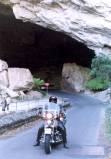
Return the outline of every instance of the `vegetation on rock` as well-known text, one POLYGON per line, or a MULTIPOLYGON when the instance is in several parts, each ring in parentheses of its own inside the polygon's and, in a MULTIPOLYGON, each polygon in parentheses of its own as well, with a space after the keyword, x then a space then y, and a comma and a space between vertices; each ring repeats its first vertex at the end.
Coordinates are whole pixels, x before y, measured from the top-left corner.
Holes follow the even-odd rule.
POLYGON ((40 87, 44 84, 44 80, 43 80, 39 78, 33 77, 34 83, 34 88, 40 90, 40 87))

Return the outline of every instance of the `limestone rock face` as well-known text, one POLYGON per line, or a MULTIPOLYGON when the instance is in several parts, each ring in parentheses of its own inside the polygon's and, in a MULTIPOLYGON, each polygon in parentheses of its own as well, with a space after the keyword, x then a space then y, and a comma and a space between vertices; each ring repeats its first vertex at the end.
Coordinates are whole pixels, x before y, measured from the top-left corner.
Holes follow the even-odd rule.
POLYGON ((14 98, 19 96, 21 91, 27 90, 31 90, 33 86, 33 78, 31 72, 30 73, 29 69, 17 68, 8 68, 8 66, 7 62, 6 62, 2 60, 0 60, 0 92, 3 96, 4 93, 6 95, 7 93, 10 97, 14 98))
POLYGON ((35 0, 10 0, 10 3, 13 4, 13 11, 17 19, 21 19, 24 21, 29 21, 42 26, 45 27, 50 28, 57 31, 63 32, 68 35, 77 40, 85 44, 90 48, 94 49, 97 53, 104 51, 109 54, 111 53, 111 13, 110 15, 111 9, 111 1, 109 0, 39 0, 41 1, 35 0))
POLYGON ((8 87, 9 83, 8 78, 8 73, 5 69, 4 71, 0 72, 0 83, 7 87, 8 87))
POLYGON ((1 72, 8 69, 8 65, 5 61, 1 60, 0 61, 0 72, 1 72))
POLYGON ((79 66, 74 63, 67 63, 65 64, 64 64, 62 72, 62 88, 67 90, 72 91, 80 92, 85 90, 85 84, 89 77, 88 75, 89 71, 90 70, 81 66, 79 66))
POLYGON ((19 97, 19 96, 18 92, 16 92, 12 90, 0 83, 0 94, 5 97, 8 95, 9 96, 12 98, 14 98, 19 97))
POLYGON ((24 90, 28 90, 32 89, 33 85, 33 79, 30 71, 28 70, 30 69, 20 68, 9 68, 8 71, 9 84, 9 88, 13 90, 19 91, 22 90, 22 91, 24 90))
POLYGON ((8 71, 7 73, 8 66, 7 62, 6 62, 2 60, 0 60, 0 84, 4 85, 4 86, 8 87, 9 83, 8 78, 8 71))
POLYGON ((12 90, 12 89, 7 88, 3 90, 5 91, 4 92, 8 94, 11 98, 15 98, 20 96, 18 92, 12 90))

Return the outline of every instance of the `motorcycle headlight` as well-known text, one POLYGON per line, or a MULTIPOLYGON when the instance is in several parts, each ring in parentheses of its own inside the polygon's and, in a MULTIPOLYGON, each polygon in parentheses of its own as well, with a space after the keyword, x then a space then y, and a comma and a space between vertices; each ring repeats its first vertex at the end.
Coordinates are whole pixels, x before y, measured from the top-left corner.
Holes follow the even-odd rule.
POLYGON ((47 119, 52 119, 53 115, 51 113, 47 113, 46 116, 47 119))
POLYGON ((51 120, 47 120, 47 124, 50 125, 51 124, 51 120))
POLYGON ((63 121, 65 119, 62 117, 60 117, 60 121, 63 121))

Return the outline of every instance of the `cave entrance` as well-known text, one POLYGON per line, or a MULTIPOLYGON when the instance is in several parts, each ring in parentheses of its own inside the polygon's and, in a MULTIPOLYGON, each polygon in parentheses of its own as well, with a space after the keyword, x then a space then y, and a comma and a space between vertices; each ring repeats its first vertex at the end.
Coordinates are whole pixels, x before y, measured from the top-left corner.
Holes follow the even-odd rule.
POLYGON ((36 74, 39 77, 47 82, 49 82, 55 84, 57 88, 60 88, 61 75, 62 69, 64 63, 73 63, 73 62, 79 65, 86 67, 90 67, 92 59, 95 56, 94 51, 88 48, 83 44, 62 33, 54 31, 41 27, 37 25, 26 22, 25 23, 20 20, 16 20, 11 9, 8 7, 1 5, 0 6, 0 58, 8 62, 9 67, 22 67, 29 68, 34 75, 36 74))

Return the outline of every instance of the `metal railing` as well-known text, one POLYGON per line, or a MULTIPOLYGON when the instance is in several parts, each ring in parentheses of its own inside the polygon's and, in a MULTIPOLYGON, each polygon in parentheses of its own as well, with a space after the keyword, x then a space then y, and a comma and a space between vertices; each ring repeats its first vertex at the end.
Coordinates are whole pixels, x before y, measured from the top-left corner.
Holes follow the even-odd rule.
MULTIPOLYGON (((9 110, 7 110, 7 106, 5 110, 5 111, 12 112, 24 111, 28 111, 28 110, 36 108, 37 109, 44 106, 48 101, 48 98, 44 98, 40 99, 34 96, 29 96, 31 97, 22 97, 17 99, 13 99, 9 105, 9 110)), ((60 98, 60 100, 63 105, 67 103, 68 102, 68 98, 60 98)), ((0 112, 2 112, 2 105, 0 105, 0 112)))

